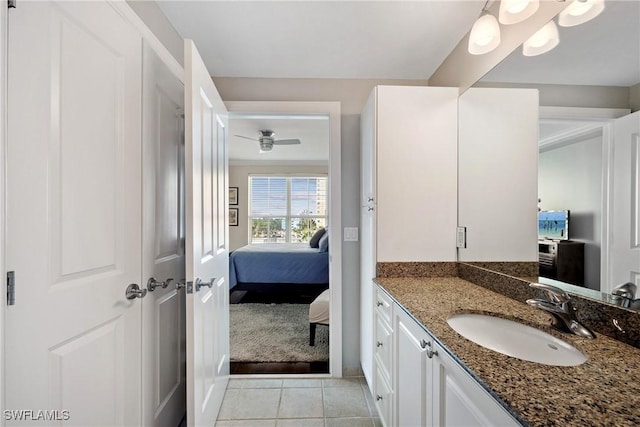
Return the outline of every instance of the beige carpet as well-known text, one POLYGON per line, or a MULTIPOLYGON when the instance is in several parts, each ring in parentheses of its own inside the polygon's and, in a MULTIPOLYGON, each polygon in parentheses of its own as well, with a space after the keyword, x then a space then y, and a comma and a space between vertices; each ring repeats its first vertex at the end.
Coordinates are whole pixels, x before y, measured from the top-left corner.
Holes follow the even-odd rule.
POLYGON ((329 326, 318 325, 316 331, 316 339, 315 346, 309 346, 308 304, 230 304, 230 346, 232 362, 326 362, 329 356, 328 333, 329 326))

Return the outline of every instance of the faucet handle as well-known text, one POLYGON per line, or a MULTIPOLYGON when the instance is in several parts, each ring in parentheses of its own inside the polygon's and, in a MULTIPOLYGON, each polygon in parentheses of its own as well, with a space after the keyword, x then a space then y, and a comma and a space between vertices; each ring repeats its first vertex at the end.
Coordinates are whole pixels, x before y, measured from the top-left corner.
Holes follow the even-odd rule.
POLYGON ((567 303, 570 299, 569 295, 563 290, 557 287, 551 285, 532 282, 529 286, 535 288, 543 290, 547 293, 550 302, 557 303, 567 303))
POLYGON ((612 294, 623 298, 634 299, 637 291, 637 287, 634 283, 628 282, 620 285, 613 289, 612 294))

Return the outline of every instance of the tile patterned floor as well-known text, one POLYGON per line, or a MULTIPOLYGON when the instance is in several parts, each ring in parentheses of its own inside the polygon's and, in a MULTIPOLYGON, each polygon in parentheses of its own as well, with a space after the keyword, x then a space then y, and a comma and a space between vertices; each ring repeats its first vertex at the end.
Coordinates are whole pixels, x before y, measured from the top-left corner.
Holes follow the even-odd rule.
POLYGON ((215 427, 380 427, 381 423, 377 416, 373 401, 363 376, 338 379, 252 379, 232 378, 229 383, 215 427))

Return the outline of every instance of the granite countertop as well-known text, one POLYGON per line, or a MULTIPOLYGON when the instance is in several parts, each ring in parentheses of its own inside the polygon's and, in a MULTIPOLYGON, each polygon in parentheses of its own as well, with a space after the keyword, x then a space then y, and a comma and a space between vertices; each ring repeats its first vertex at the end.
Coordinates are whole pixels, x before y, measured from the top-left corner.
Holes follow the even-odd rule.
POLYGON ((596 332, 596 339, 590 340, 550 328, 550 315, 480 286, 456 277, 433 278, 379 278, 375 279, 392 297, 426 327, 449 352, 466 366, 468 370, 524 424, 535 426, 640 426, 640 350, 596 332), (584 364, 573 367, 556 367, 521 360, 487 349, 464 338, 448 326, 446 319, 452 315, 465 312, 494 314, 539 328, 570 343, 583 352, 589 358, 584 364))

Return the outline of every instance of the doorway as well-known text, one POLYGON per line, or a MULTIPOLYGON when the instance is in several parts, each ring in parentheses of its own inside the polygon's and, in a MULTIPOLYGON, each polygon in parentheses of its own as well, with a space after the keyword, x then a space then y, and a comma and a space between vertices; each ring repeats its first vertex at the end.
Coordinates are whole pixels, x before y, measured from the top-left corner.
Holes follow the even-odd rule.
POLYGON ((320 374, 341 376, 341 244, 324 245, 325 254, 318 243, 323 232, 325 242, 341 242, 340 197, 340 148, 339 103, 253 102, 228 102, 229 120, 229 163, 230 218, 238 218, 230 223, 230 296, 231 374, 320 374), (315 327, 314 346, 310 345, 312 331, 309 322, 309 308, 313 302, 317 307, 325 298, 330 320, 328 325, 319 324, 315 327), (275 254, 251 254, 253 250, 276 250, 275 254), (253 338, 248 341, 242 338, 243 334, 253 338), (296 254, 281 254, 292 250, 296 254))

